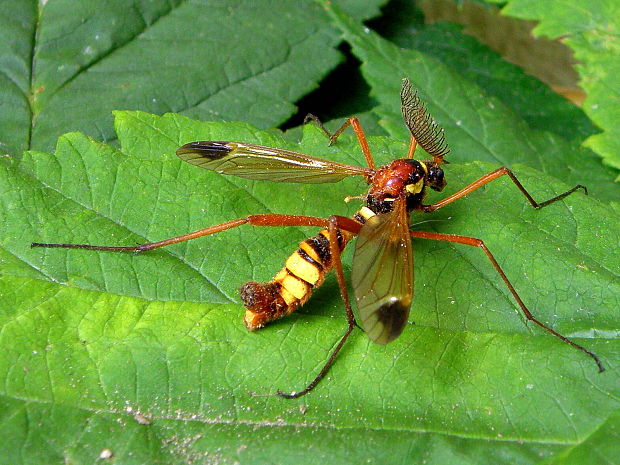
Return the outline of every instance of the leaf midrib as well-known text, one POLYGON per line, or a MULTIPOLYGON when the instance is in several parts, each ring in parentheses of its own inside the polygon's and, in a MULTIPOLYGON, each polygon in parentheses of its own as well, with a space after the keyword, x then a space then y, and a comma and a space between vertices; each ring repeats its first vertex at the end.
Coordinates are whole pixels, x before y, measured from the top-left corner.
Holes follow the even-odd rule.
MULTIPOLYGON (((451 437, 466 439, 492 441, 503 443, 511 443, 515 442, 518 444, 529 443, 547 445, 568 445, 573 446, 581 444, 583 441, 563 439, 548 440, 507 436, 469 434, 456 431, 446 431, 430 428, 400 428, 388 426, 381 428, 368 426, 363 428, 339 424, 318 422, 292 422, 284 420, 281 415, 277 421, 261 420, 235 419, 225 420, 222 415, 199 418, 194 414, 182 419, 178 413, 173 413, 168 416, 160 414, 149 416, 149 420, 178 421, 185 423, 194 423, 224 426, 246 426, 255 428, 293 428, 298 429, 307 428, 311 431, 315 431, 319 428, 328 431, 339 431, 384 432, 388 431, 396 433, 438 434, 451 437)), ((124 409, 115 409, 96 407, 77 406, 68 403, 47 401, 30 397, 4 394, 4 396, 14 400, 33 404, 63 406, 95 414, 105 414, 117 416, 125 416, 135 422, 133 415, 124 409)), ((278 402, 290 402, 292 401, 278 399, 278 402)), ((150 412, 142 411, 143 415, 150 412)))

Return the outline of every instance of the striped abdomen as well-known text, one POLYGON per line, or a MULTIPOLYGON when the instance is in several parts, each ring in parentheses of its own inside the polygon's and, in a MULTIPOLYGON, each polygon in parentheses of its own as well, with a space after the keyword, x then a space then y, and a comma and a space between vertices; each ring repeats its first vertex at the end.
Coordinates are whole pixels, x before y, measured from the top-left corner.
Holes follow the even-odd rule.
MULTIPOLYGON (((313 290, 318 287, 324 282, 325 274, 332 269, 332 260, 329 241, 329 233, 327 229, 323 229, 315 236, 307 239, 300 243, 299 247, 287 260, 284 267, 269 283, 247 282, 240 290, 240 296, 246 308, 244 323, 249 330, 254 330, 262 327, 269 322, 290 314, 309 299, 313 290)), ((354 235, 346 231, 339 231, 338 238, 339 248, 341 252, 354 235)), ((375 214, 365 206, 355 215, 355 219, 363 223, 366 219, 375 214)))
MULTIPOLYGON (((313 289, 319 287, 325 279, 325 274, 331 270, 332 264, 329 240, 329 233, 327 229, 323 229, 315 236, 307 239, 300 243, 299 247, 286 261, 284 268, 268 283, 249 282, 243 285, 239 292, 246 309, 244 323, 249 330, 254 330, 262 327, 269 322, 290 314, 309 299, 313 289)), ((341 252, 353 235, 344 231, 339 231, 338 243, 341 252)))

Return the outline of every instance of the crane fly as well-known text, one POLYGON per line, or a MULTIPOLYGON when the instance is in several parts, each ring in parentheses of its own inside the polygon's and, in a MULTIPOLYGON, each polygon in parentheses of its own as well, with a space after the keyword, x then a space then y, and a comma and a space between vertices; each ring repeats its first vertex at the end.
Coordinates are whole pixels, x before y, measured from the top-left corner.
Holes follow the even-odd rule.
POLYGON ((142 252, 220 232, 243 225, 264 226, 314 226, 322 228, 316 235, 301 242, 298 249, 287 259, 284 267, 268 283, 248 282, 241 287, 240 296, 245 308, 244 323, 248 330, 256 330, 275 320, 290 314, 307 301, 314 290, 323 283, 326 273, 334 269, 346 313, 348 327, 320 371, 310 383, 300 391, 289 393, 278 391, 278 395, 287 398, 301 397, 311 391, 324 377, 357 324, 346 286, 340 255, 349 241, 356 237, 351 276, 351 282, 358 313, 359 324, 373 342, 384 345, 398 338, 407 323, 413 296, 413 269, 412 238, 427 239, 480 247, 505 284, 526 318, 559 339, 590 356, 602 372, 604 368, 597 355, 557 332, 534 317, 524 303, 483 240, 468 236, 409 230, 409 216, 412 211, 431 212, 445 206, 502 176, 508 176, 533 207, 538 209, 562 199, 579 189, 587 190, 580 184, 557 196, 542 202, 536 202, 511 171, 505 167, 498 168, 436 203, 424 204, 427 188, 441 192, 446 184, 442 167, 445 155, 449 152, 443 132, 429 114, 408 80, 404 78, 401 93, 401 108, 405 123, 411 134, 407 156, 376 169, 365 135, 357 118, 349 118, 334 134, 330 134, 315 116, 309 114, 305 121, 314 120, 329 138, 331 146, 348 126, 352 126, 368 166, 363 167, 342 164, 291 151, 240 142, 220 141, 201 141, 188 143, 177 149, 177 156, 190 164, 222 174, 257 180, 299 183, 333 183, 351 176, 361 176, 370 187, 363 198, 365 205, 351 218, 335 215, 325 218, 299 215, 269 214, 252 215, 156 242, 132 246, 100 246, 85 244, 66 244, 32 243, 32 247, 57 247, 109 251, 142 252), (412 158, 418 145, 431 156, 428 160, 420 161, 412 158))

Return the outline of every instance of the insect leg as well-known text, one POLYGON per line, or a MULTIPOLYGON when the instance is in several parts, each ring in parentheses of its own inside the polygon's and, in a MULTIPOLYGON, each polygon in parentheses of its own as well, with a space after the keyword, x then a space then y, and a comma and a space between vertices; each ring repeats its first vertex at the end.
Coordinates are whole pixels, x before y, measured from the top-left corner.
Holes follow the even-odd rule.
MULTIPOLYGON (((307 226, 328 227, 331 221, 325 218, 297 215, 271 214, 263 214, 261 215, 252 215, 205 228, 189 233, 155 242, 141 244, 134 246, 102 246, 86 244, 40 243, 35 242, 31 243, 31 247, 57 248, 73 248, 106 251, 126 251, 141 252, 155 249, 169 245, 213 234, 240 226, 246 224, 257 226, 307 226)), ((360 225, 352 219, 338 216, 339 228, 347 230, 352 227, 354 231, 359 231, 360 225)))
POLYGON ((489 260, 508 288, 513 297, 523 312, 526 318, 564 342, 576 348, 590 356, 596 363, 600 373, 605 370, 597 355, 552 329, 534 317, 525 305, 513 286, 492 254, 482 240, 472 237, 448 234, 418 231, 410 231, 411 237, 442 241, 462 244, 481 248, 484 252, 489 260))
POLYGON ((348 126, 352 127, 357 137, 368 166, 370 169, 375 170, 375 164, 366 139, 365 134, 357 117, 348 118, 337 131, 332 134, 326 129, 318 117, 312 114, 308 114, 304 120, 304 125, 310 120, 314 121, 321 130, 326 134, 330 141, 328 145, 332 146, 340 135, 348 126))
POLYGON ((446 198, 434 204, 426 205, 422 205, 421 209, 426 212, 430 212, 445 206, 462 197, 476 190, 486 184, 504 175, 510 176, 510 178, 527 199, 532 206, 538 209, 562 199, 578 189, 583 189, 587 195, 587 190, 585 186, 581 185, 577 185, 565 192, 559 195, 540 203, 534 200, 533 198, 508 167, 502 167, 483 176, 469 185, 446 198))
MULTIPOLYGON (((287 393, 278 390, 277 395, 288 399, 298 398, 308 393, 322 380, 329 370, 346 341, 357 325, 355 319, 350 303, 342 267, 340 248, 338 244, 338 228, 342 229, 338 221, 343 217, 331 216, 329 220, 330 251, 334 270, 336 275, 341 295, 345 307, 348 326, 346 331, 333 351, 321 370, 313 380, 302 390, 298 392, 287 393)), ((358 222, 358 232, 360 226, 358 222)))

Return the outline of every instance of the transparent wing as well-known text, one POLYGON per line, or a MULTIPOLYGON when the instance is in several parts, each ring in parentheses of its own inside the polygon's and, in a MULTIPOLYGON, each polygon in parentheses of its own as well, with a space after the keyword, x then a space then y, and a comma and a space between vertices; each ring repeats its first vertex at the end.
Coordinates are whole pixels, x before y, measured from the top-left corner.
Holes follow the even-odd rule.
POLYGON ((371 340, 379 344, 386 344, 399 336, 406 325, 413 296, 413 254, 405 202, 404 198, 396 200, 393 212, 372 216, 363 226, 357 238, 354 254, 351 279, 358 310, 359 322, 371 340))
POLYGON ((186 144, 177 150, 177 155, 182 159, 194 165, 223 174, 227 174, 250 179, 283 182, 310 183, 325 183, 336 182, 348 176, 359 175, 367 177, 372 173, 370 169, 332 162, 291 151, 263 146, 243 143, 222 141, 199 141, 186 144))

